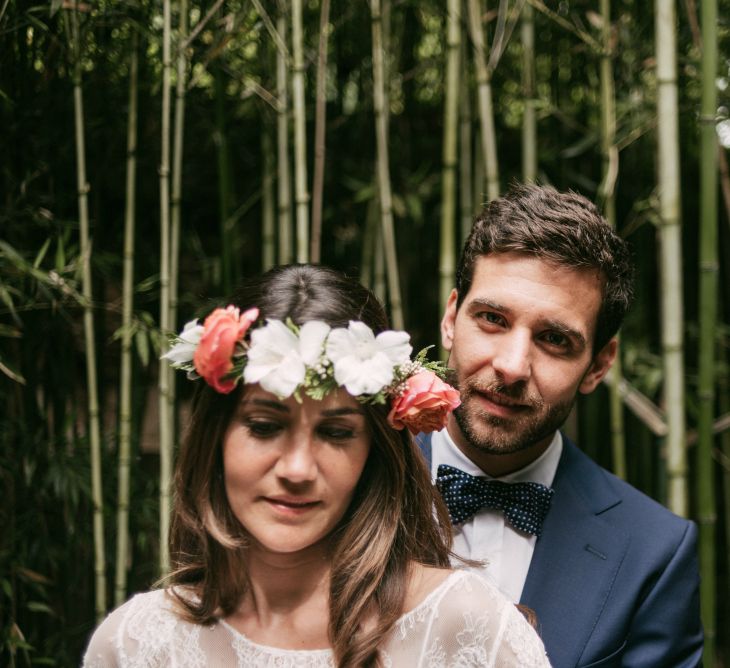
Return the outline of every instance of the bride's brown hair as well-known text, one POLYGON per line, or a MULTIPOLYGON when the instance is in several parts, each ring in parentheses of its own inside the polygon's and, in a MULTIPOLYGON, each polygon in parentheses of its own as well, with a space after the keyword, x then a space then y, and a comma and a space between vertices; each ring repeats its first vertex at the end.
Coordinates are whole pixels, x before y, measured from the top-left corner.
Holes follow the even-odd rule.
MULTIPOLYGON (((439 494, 434 490, 426 464, 408 432, 392 430, 387 421, 388 406, 364 405, 371 438, 370 453, 349 509, 334 534, 329 599, 329 635, 337 665, 344 668, 378 665, 378 648, 402 613, 411 563, 448 567, 451 534, 447 511, 439 494)), ((190 424, 176 465, 175 496, 170 542, 174 570, 167 580, 187 619, 204 625, 235 611, 248 587, 245 556, 247 536, 230 508, 223 483, 222 439, 245 389, 240 385, 230 395, 219 394, 200 380, 194 399, 190 424)), ((261 318, 291 319, 297 324, 319 319, 334 327, 346 327, 350 320, 359 320, 370 326, 376 334, 389 327, 382 305, 369 290, 335 270, 316 265, 291 265, 274 269, 245 283, 230 302, 242 309, 258 306, 261 318)))

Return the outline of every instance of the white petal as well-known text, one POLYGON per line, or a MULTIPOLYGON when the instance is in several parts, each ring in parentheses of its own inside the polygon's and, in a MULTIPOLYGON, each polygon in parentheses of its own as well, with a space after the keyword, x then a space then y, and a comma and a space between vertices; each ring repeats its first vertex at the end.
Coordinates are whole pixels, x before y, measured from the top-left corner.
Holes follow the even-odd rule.
POLYGON ((352 355, 355 347, 355 343, 348 330, 344 328, 332 329, 327 339, 326 348, 326 356, 334 363, 343 357, 352 355))
POLYGON ((161 356, 161 359, 167 359, 174 365, 178 365, 188 363, 193 360, 196 345, 181 342, 173 345, 168 351, 168 352, 161 356))
POLYGON ((243 371, 243 378, 245 383, 256 383, 277 368, 278 364, 278 357, 277 360, 271 361, 270 359, 253 361, 249 359, 243 371))
POLYGON ((255 344, 259 344, 264 345, 268 348, 279 353, 283 358, 290 350, 298 348, 298 341, 297 337, 285 324, 278 320, 268 320, 264 327, 253 330, 251 337, 252 350, 255 344))
POLYGON ((356 344, 371 344, 375 339, 372 329, 364 323, 359 321, 350 321, 349 323, 348 330, 356 344))
POLYGON ((343 385, 351 395, 356 396, 364 394, 375 394, 391 383, 393 379, 393 367, 389 359, 384 354, 379 354, 368 360, 360 360, 353 356, 344 357, 334 364, 334 373, 335 379, 339 385, 343 385))
POLYGON ((195 345, 198 344, 204 331, 204 327, 198 324, 198 320, 196 319, 185 324, 183 329, 178 338, 182 341, 195 345))
POLYGON ((304 380, 306 368, 299 355, 294 352, 292 354, 283 359, 281 363, 273 370, 259 381, 261 387, 283 399, 289 397, 294 391, 304 380))
POLYGON ((301 327, 299 335, 299 348, 302 359, 306 365, 311 366, 317 363, 322 353, 324 342, 331 329, 329 325, 320 321, 309 321, 301 327))
POLYGON ((204 330, 203 326, 199 325, 197 319, 186 323, 183 330, 179 335, 176 342, 161 358, 169 360, 173 366, 189 363, 193 360, 194 354, 204 330))
POLYGON ((403 331, 397 331, 389 330, 380 333, 376 338, 376 345, 379 351, 388 356, 392 364, 397 365, 403 364, 409 361, 412 350, 412 346, 409 343, 410 338, 409 334, 403 331))

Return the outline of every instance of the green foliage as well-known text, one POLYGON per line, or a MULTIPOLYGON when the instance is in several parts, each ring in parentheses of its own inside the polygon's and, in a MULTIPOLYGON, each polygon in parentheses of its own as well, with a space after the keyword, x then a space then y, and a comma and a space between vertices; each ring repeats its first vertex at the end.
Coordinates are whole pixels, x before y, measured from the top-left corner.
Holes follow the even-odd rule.
MULTIPOLYGON (((0 290, 0 569, 0 665, 76 665, 94 621, 91 523, 85 389, 71 69, 66 21, 71 3, 12 0, 0 4, 0 290)), ((147 588, 157 575, 157 443, 142 427, 155 423, 153 391, 161 338, 154 315, 159 312, 158 162, 160 158, 161 6, 144 0, 127 3, 101 1, 78 5, 81 32, 96 324, 102 410, 107 561, 113 573, 116 478, 116 444, 129 47, 132 26, 141 34, 135 311, 131 328, 135 350, 130 575, 129 592, 147 588)), ((182 206, 179 327, 221 295, 223 282, 217 156, 222 141, 228 146, 230 256, 233 276, 247 276, 260 270, 262 166, 260 134, 276 124, 276 72, 269 30, 251 2, 225 2, 202 24, 214 2, 194 5, 191 12, 192 39, 182 46, 189 59, 182 206), (216 123, 218 105, 226 122, 216 123)), ((389 133, 393 205, 406 324, 417 348, 436 340, 441 311, 437 273, 445 38, 444 2, 408 0, 391 5, 389 58, 389 133)), ((660 401, 662 374, 659 352, 655 173, 656 81, 654 65, 653 3, 619 0, 613 4, 614 73, 620 166, 617 187, 617 229, 630 240, 638 266, 637 302, 624 328, 625 376, 645 396, 660 401)), ((358 275, 368 209, 375 198, 372 64, 369 3, 343 2, 331 19, 322 261, 358 275)), ((601 179, 599 61, 600 22, 589 0, 569 0, 549 4, 555 14, 535 11, 539 179, 595 198, 601 179)), ((683 166, 684 272, 690 425, 694 419, 692 394, 696 386, 697 200, 699 57, 686 8, 694 3, 679 3, 680 134, 683 166)), ((516 28, 491 76, 502 189, 520 176, 520 128, 523 110, 519 32, 516 28)), ((628 431, 630 480, 660 499, 662 458, 657 442, 636 419, 628 431)), ((304 3, 308 146, 312 146, 318 3, 304 3)), ((719 119, 730 109, 730 0, 720 0, 719 119)), ((610 466, 602 395, 584 404, 579 416, 596 456, 610 466)), ((720 264, 721 307, 717 344, 728 348, 730 229, 721 205, 720 264)), ((496 43, 499 3, 490 3, 485 23, 488 46, 496 43)), ((727 628, 730 615, 726 595, 718 628, 727 628)), ((719 573, 726 592, 729 580, 726 554, 719 573)), ((282 2, 262 2, 272 20, 282 2)), ((728 366, 717 364, 718 381, 727 382, 728 366)), ((181 404, 189 398, 190 384, 179 385, 181 404)), ((473 71, 462 69, 473 86, 473 71)))

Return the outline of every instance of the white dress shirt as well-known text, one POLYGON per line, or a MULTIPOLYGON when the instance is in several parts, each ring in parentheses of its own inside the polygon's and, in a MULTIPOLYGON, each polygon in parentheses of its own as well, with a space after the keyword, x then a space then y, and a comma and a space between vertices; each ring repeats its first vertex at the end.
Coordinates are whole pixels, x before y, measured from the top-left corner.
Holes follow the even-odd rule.
MULTIPOLYGON (((497 584, 502 593, 515 603, 519 602, 535 547, 536 537, 515 530, 506 524, 501 510, 483 509, 454 529, 453 552, 462 557, 484 561, 486 575, 497 584)), ((497 478, 489 477, 455 445, 447 430, 442 430, 432 435, 432 450, 431 471, 434 481, 439 464, 445 464, 458 468, 471 475, 509 482, 535 482, 551 487, 563 448, 561 433, 557 431, 546 451, 536 460, 519 470, 497 478)))

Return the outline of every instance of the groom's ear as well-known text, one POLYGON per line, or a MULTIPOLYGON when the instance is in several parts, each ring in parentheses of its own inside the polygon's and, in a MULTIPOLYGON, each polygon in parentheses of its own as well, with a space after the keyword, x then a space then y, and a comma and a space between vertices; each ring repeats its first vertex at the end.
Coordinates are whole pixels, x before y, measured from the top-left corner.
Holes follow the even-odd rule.
POLYGON ((578 388, 581 393, 587 394, 593 391, 609 371, 615 360, 617 354, 618 342, 616 338, 612 338, 594 357, 578 388))
POLYGON ((458 294, 456 289, 452 289, 447 301, 440 328, 442 345, 445 350, 450 351, 452 347, 453 343, 455 322, 457 310, 457 304, 458 294))

